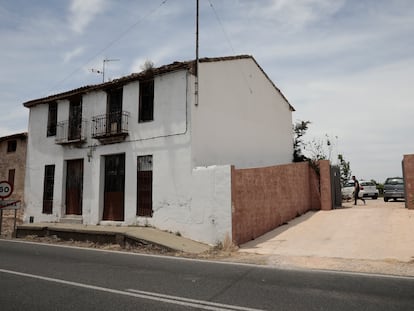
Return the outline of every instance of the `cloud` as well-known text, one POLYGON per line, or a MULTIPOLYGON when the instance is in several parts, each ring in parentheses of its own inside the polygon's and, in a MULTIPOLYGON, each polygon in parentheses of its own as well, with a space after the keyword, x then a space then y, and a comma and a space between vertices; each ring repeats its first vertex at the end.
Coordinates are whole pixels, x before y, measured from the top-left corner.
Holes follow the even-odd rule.
POLYGON ((65 53, 63 57, 64 64, 69 62, 75 57, 81 55, 84 50, 84 47, 78 47, 73 50, 65 53))
POLYGON ((269 5, 263 5, 263 3, 256 3, 252 1, 245 1, 244 3, 248 8, 250 19, 254 17, 260 18, 261 21, 265 20, 274 26, 277 26, 279 31, 291 33, 300 30, 313 23, 331 16, 338 12, 345 4, 346 0, 297 0, 293 1, 289 0, 271 0, 269 5))
POLYGON ((313 138, 323 138, 325 134, 338 137, 337 152, 344 154, 345 158, 350 161, 352 170, 361 177, 368 179, 373 178, 381 182, 388 176, 401 174, 401 160, 403 154, 409 154, 414 152, 414 148, 409 142, 408 133, 414 132, 414 126, 411 120, 414 116, 411 102, 414 95, 414 91, 411 86, 414 82, 414 59, 399 61, 352 74, 346 73, 342 76, 331 80, 327 77, 314 77, 313 79, 290 81, 286 88, 289 99, 297 110, 293 116, 293 120, 310 120, 312 123, 306 136, 307 141, 313 138))
POLYGON ((71 29, 77 33, 82 33, 84 30, 92 21, 96 16, 104 11, 106 7, 106 0, 72 0, 70 7, 70 13, 69 20, 71 29))

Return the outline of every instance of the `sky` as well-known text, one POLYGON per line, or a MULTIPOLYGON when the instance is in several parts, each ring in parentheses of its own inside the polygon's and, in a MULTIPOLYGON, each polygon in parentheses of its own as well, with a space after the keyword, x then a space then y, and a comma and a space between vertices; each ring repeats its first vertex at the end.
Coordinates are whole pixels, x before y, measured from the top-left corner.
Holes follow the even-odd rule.
MULTIPOLYGON (((323 144, 328 135, 332 143, 331 148, 324 150, 333 164, 337 164, 337 154, 342 154, 356 178, 383 182, 388 176, 402 176, 401 162, 404 154, 414 154, 414 0, 200 0, 199 23, 199 57, 213 57, 245 54, 252 55, 297 111, 293 113, 293 122, 311 121, 304 139, 311 144, 306 150, 312 150, 312 146, 323 144)), ((141 71, 146 60, 160 66, 174 62, 195 59, 195 38, 196 0, 12 0, 0 0, 0 137, 27 131, 29 110, 21 105, 26 101, 92 84, 101 83, 103 77, 90 69, 101 70, 104 59, 111 59, 105 65, 105 81, 141 71)))

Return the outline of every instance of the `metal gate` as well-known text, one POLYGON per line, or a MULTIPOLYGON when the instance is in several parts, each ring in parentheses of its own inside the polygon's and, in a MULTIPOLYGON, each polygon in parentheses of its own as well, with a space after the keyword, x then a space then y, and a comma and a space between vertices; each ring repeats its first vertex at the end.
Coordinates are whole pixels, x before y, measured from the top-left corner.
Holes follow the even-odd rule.
POLYGON ((330 168, 331 186, 332 208, 338 208, 342 207, 341 183, 340 174, 340 170, 339 166, 331 166, 330 168))

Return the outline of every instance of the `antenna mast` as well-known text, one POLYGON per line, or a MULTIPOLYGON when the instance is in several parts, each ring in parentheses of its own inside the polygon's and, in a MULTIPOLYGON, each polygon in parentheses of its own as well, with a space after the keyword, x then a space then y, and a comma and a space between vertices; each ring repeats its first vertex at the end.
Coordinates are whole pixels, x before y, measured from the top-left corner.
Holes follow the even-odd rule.
POLYGON ((198 81, 199 69, 199 0, 196 0, 196 59, 195 78, 195 106, 198 106, 199 102, 199 85, 198 81))
POLYGON ((120 61, 120 59, 104 59, 103 62, 103 68, 102 72, 103 80, 103 84, 105 81, 105 64, 108 62, 116 61, 120 61))
POLYGON ((102 83, 106 82, 105 81, 105 65, 107 62, 116 61, 120 61, 120 59, 109 59, 107 58, 103 60, 102 69, 103 70, 92 69, 94 68, 90 69, 90 71, 95 73, 102 74, 102 83))

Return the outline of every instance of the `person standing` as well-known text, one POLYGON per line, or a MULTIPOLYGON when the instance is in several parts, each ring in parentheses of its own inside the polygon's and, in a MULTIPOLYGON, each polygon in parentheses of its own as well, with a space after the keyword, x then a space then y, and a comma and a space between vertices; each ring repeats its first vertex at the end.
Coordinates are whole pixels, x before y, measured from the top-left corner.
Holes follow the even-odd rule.
POLYGON ((366 204, 365 199, 359 197, 360 186, 359 182, 354 175, 353 177, 352 175, 352 179, 354 182, 354 198, 355 200, 354 205, 357 205, 357 200, 359 199, 363 201, 364 205, 366 204))

